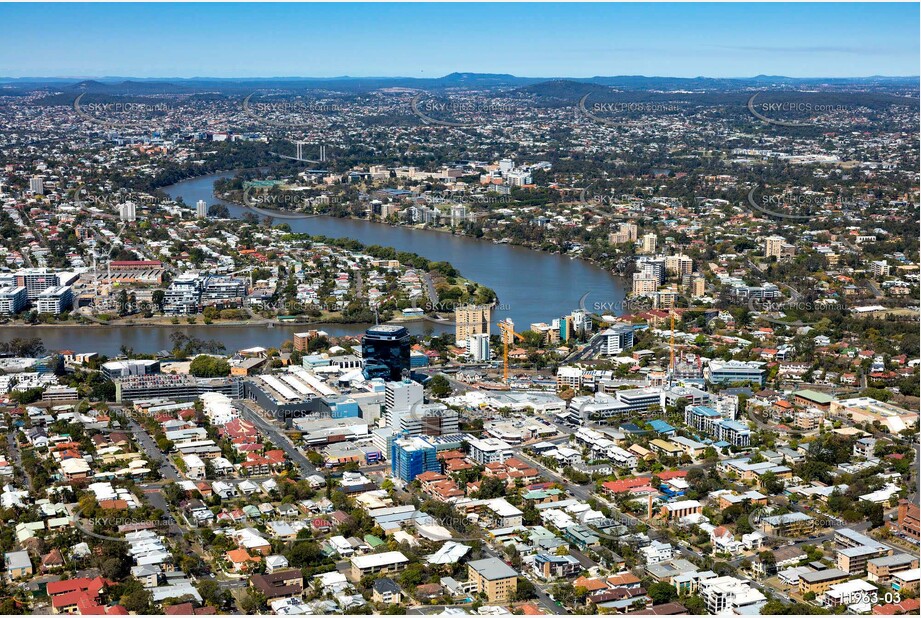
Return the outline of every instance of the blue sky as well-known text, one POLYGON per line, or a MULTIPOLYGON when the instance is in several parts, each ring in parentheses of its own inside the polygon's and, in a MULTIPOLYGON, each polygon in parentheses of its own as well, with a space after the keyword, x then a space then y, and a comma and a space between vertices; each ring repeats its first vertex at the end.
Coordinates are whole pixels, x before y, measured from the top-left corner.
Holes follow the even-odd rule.
POLYGON ((919 75, 919 7, 918 3, 710 4, 504 4, 0 4, 0 23, 7 23, 0 48, 0 76, 115 76, 157 77, 384 76, 436 77, 456 71, 503 73, 536 77, 612 75, 632 75, 742 77, 760 74, 812 77, 919 75))

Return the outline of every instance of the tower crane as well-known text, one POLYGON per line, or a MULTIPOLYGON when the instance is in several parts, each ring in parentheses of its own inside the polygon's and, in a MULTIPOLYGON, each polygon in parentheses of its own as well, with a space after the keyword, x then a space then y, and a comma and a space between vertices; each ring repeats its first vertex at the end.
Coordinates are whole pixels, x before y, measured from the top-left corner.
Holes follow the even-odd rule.
MULTIPOLYGON (((676 330, 675 323, 675 318, 678 313, 677 307, 669 307, 670 325, 669 347, 670 359, 668 370, 668 377, 669 383, 672 383, 677 369, 675 351, 675 334, 676 330)), ((705 312, 709 310, 708 308, 681 308, 681 313, 694 313, 705 312)))
POLYGON ((675 312, 674 308, 670 308, 670 354, 669 375, 673 375, 675 368, 675 312))
POLYGON ((523 336, 514 331, 514 323, 508 318, 497 323, 500 330, 503 344, 503 378, 506 385, 510 384, 508 372, 509 367, 508 358, 508 347, 510 342, 514 342, 515 338, 523 340, 523 336))

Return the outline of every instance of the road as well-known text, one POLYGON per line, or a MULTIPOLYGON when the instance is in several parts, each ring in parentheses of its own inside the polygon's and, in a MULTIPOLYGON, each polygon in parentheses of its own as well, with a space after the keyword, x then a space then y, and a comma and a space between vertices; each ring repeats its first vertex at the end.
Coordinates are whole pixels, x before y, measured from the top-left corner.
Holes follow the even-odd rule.
MULTIPOLYGON (((643 523, 640 519, 624 513, 613 503, 609 501, 602 495, 594 492, 594 484, 579 485, 570 482, 559 474, 542 465, 531 457, 523 454, 519 450, 515 456, 533 465, 545 477, 552 478, 560 482, 569 493, 578 499, 585 501, 592 497, 608 506, 615 514, 617 520, 631 526, 636 526, 643 523)), ((678 544, 677 549, 688 560, 701 558, 699 554, 692 551, 687 547, 678 544)), ((665 535, 650 524, 647 534, 652 540, 668 540, 665 535)), ((705 468, 713 465, 708 463, 700 463, 684 468, 705 468)), ((562 439, 568 439, 569 435, 548 440, 552 442, 562 439)))
MULTIPOLYGON (((496 360, 488 363, 472 363, 460 365, 448 365, 417 368, 414 372, 432 376, 440 374, 446 378, 456 392, 453 394, 461 394, 473 390, 489 390, 475 384, 470 384, 460 381, 453 377, 453 374, 464 371, 482 371, 485 375, 484 381, 494 383, 498 385, 501 380, 501 360, 496 360), (489 372, 495 370, 496 376, 490 376, 489 372)), ((510 370, 516 367, 511 363, 509 364, 510 370)), ((535 377, 540 377, 540 374, 535 374, 535 377)), ((507 389, 494 389, 498 390, 509 390, 507 389)))
POLYGON ((601 351, 601 347, 605 339, 595 334, 584 347, 574 352, 562 362, 567 363, 577 362, 582 360, 586 360, 599 355, 601 351))
POLYGON ((535 591, 539 604, 549 611, 551 615, 570 615, 571 613, 563 606, 552 599, 546 591, 549 585, 543 583, 531 581, 535 584, 535 591))
MULTIPOLYGON (((129 419, 128 424, 144 450, 153 461, 159 462, 159 468, 164 480, 140 485, 146 499, 150 504, 164 513, 164 519, 168 524, 168 535, 176 539, 182 537, 187 530, 172 515, 170 507, 162 492, 162 486, 164 482, 180 480, 180 475, 168 457, 164 457, 148 432, 133 419, 129 419)), ((248 578, 240 579, 218 579, 211 575, 204 578, 216 581, 219 587, 223 589, 231 589, 244 588, 248 586, 248 578)), ((280 446, 286 443, 282 441, 275 440, 280 446)), ((250 480, 258 481, 260 477, 254 477, 250 480)))
POLYGON ((155 484, 144 484, 139 486, 144 490, 144 496, 151 505, 164 512, 164 521, 168 523, 168 535, 177 538, 182 536, 185 531, 178 523, 171 513, 170 507, 165 498, 159 485, 155 484))
POLYGON ((235 405, 245 419, 251 422, 270 437, 272 442, 283 450, 286 454, 299 468, 303 478, 311 475, 318 474, 317 468, 311 464, 303 452, 296 448, 285 433, 278 427, 268 421, 257 411, 251 408, 246 401, 235 401, 235 405))
POLYGON ((586 501, 593 494, 594 484, 590 483, 585 485, 580 485, 574 484, 558 473, 544 466, 533 458, 524 454, 519 447, 515 456, 534 466, 542 475, 555 480, 561 484, 571 494, 582 501, 586 501))
POLYGON ((150 459, 157 464, 163 480, 158 482, 146 483, 140 485, 145 497, 150 504, 164 512, 164 519, 169 523, 168 534, 173 537, 181 537, 185 532, 171 514, 170 506, 167 502, 162 492, 162 486, 164 482, 180 480, 179 473, 168 457, 165 457, 149 433, 138 423, 132 418, 128 418, 127 425, 150 459))
MULTIPOLYGON (((40 226, 36 226, 24 208, 19 211, 28 228, 32 231, 36 239, 43 249, 49 249, 47 241, 43 233, 40 232, 40 226)), ((28 248, 23 248, 22 255, 27 267, 31 268, 35 266, 31 258, 30 251, 28 248)))
POLYGON ((429 273, 423 273, 421 277, 426 287, 427 293, 428 296, 433 308, 437 308, 438 306, 439 298, 433 282, 429 273))
POLYGON ((476 388, 471 385, 459 381, 443 371, 444 367, 423 367, 415 370, 421 374, 433 376, 439 374, 445 377, 454 390, 454 395, 460 395, 476 388))
POLYGON ((884 298, 884 294, 877 284, 873 280, 865 279, 858 282, 858 284, 866 289, 871 293, 878 299, 884 298))
MULTIPOLYGON (((550 598, 540 583, 534 581, 534 577, 527 577, 531 581, 535 584, 535 591, 539 604, 541 605, 552 614, 561 615, 569 615, 570 612, 550 598)), ((505 562, 506 560, 505 556, 499 554, 496 550, 489 546, 484 544, 482 547, 483 553, 492 558, 496 558, 505 562)))
POLYGON ((908 476, 909 493, 907 499, 913 504, 918 505, 921 494, 921 471, 919 471, 919 462, 921 462, 921 445, 914 440, 912 446, 915 451, 914 465, 910 468, 908 476))
POLYGON ((152 461, 156 463, 163 478, 170 481, 178 481, 180 477, 177 470, 171 462, 168 457, 164 457, 162 452, 147 431, 138 423, 134 419, 128 418, 128 425, 130 429, 138 439, 140 444, 152 461))
POLYGON ((21 455, 16 437, 16 430, 8 434, 7 440, 9 447, 8 451, 13 458, 15 467, 21 470, 26 479, 28 488, 31 494, 34 490, 31 477, 22 465, 21 455))

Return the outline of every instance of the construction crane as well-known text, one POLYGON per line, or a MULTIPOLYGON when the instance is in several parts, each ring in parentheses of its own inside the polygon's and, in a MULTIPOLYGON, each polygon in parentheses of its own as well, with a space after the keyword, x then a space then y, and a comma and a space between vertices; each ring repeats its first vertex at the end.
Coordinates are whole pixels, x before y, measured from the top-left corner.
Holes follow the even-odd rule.
POLYGON ((509 367, 508 356, 508 351, 509 341, 513 342, 516 337, 521 340, 525 338, 514 330, 514 323, 508 318, 497 323, 500 330, 503 344, 503 365, 504 363, 503 376, 504 382, 508 387, 509 381, 509 376, 508 371, 509 367))
MULTIPOLYGON (((669 345, 670 355, 670 361, 668 371, 669 384, 674 379, 674 375, 676 371, 675 342, 675 317, 677 312, 675 307, 669 308, 670 322, 670 341, 669 345)), ((682 313, 693 312, 705 312, 709 310, 708 308, 682 308, 682 313)))
POLYGON ((675 352, 674 348, 675 344, 675 312, 673 307, 670 311, 670 354, 669 375, 673 374, 675 366, 675 352))

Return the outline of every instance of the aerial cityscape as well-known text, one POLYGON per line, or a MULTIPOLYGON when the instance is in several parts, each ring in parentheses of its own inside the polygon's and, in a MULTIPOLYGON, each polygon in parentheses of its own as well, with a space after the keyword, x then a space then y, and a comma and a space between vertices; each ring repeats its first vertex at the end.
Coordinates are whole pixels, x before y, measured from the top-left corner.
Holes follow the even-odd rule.
POLYGON ((0 429, 0 614, 98 615, 796 615, 812 614, 919 615, 921 578, 921 333, 920 11, 918 3, 336 4, 110 4, 0 5, 8 30, 0 50, 0 429))

